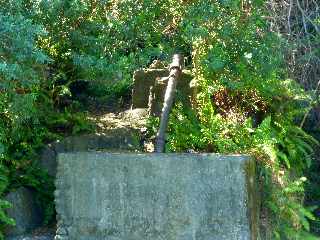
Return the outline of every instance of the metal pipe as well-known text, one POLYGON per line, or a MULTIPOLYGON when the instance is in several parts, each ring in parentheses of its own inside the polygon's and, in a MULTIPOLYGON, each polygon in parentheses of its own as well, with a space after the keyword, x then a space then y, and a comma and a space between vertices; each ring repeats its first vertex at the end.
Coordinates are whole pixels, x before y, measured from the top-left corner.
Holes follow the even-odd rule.
POLYGON ((175 95, 176 85, 177 85, 177 81, 181 75, 183 66, 183 56, 180 54, 175 54, 173 57, 172 63, 170 65, 170 72, 168 80, 168 82, 165 94, 163 107, 162 110, 159 129, 156 137, 156 141, 155 152, 159 153, 164 152, 165 144, 165 134, 168 124, 169 119, 169 115, 171 111, 175 95))

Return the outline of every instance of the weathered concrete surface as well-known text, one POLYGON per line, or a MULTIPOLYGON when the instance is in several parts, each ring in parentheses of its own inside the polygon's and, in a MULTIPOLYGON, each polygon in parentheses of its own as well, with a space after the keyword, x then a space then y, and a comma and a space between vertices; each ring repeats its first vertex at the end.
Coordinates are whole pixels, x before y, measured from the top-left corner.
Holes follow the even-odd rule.
POLYGON ((49 233, 47 234, 42 234, 34 236, 35 235, 24 235, 13 237, 8 237, 4 239, 7 240, 54 240, 54 234, 49 233))
POLYGON ((140 141, 140 137, 138 131, 130 129, 121 128, 123 129, 110 129, 107 133, 99 134, 89 134, 78 136, 74 136, 68 137, 61 141, 57 141, 50 144, 43 148, 40 154, 40 158, 39 165, 49 173, 49 175, 55 177, 56 173, 57 165, 57 156, 59 153, 89 151, 103 151, 108 150, 109 152, 116 151, 137 151, 142 149, 140 141))
POLYGON ((243 156, 223 156, 211 154, 149 154, 71 153, 69 154, 59 154, 58 169, 56 184, 56 208, 58 215, 58 226, 56 240, 185 240, 257 240, 257 205, 255 201, 255 168, 253 159, 243 156))
POLYGON ((8 240, 54 240, 54 236, 50 235, 50 236, 43 235, 45 236, 21 236, 13 238, 5 239, 8 240))
POLYGON ((170 74, 168 69, 147 69, 145 70, 141 70, 135 71, 133 78, 134 86, 133 84, 132 101, 132 108, 146 108, 148 107, 150 87, 154 85, 156 79, 159 78, 166 77, 170 74))
POLYGON ((17 224, 14 226, 7 227, 5 232, 8 237, 18 236, 18 235, 27 233, 32 230, 41 225, 43 219, 43 215, 41 210, 35 200, 33 192, 26 188, 22 187, 13 192, 9 193, 4 199, 9 202, 14 206, 6 211, 9 217, 13 218, 17 224))
MULTIPOLYGON (((132 96, 132 108, 150 108, 150 115, 159 115, 159 111, 161 111, 166 87, 167 83, 162 83, 161 79, 165 78, 169 76, 169 69, 147 69, 143 70, 139 70, 134 73, 134 82, 132 96)), ((178 95, 188 99, 181 99, 189 105, 189 101, 190 103, 194 97, 196 89, 194 84, 191 82, 193 78, 191 72, 187 70, 183 70, 180 78, 177 83, 177 89, 179 93, 178 95)))
MULTIPOLYGON (((181 76, 178 80, 176 89, 177 95, 176 93, 175 99, 183 103, 184 106, 190 108, 194 105, 196 98, 196 87, 195 82, 191 79, 194 79, 190 71, 184 70, 181 76)), ((150 115, 155 116, 160 116, 162 111, 164 99, 165 94, 167 86, 167 80, 166 82, 156 79, 153 85, 150 89, 149 96, 149 103, 148 103, 150 115)))

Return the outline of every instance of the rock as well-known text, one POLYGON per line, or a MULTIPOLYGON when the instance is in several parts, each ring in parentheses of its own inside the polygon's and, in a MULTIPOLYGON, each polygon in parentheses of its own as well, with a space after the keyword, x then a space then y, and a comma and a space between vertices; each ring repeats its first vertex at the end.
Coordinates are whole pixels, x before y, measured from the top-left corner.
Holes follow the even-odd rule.
POLYGON ((6 235, 14 237, 19 235, 24 234, 32 230, 41 225, 43 219, 43 215, 41 210, 35 200, 34 196, 33 191, 23 187, 22 187, 17 190, 8 194, 5 199, 13 205, 13 207, 7 210, 7 214, 16 221, 16 226, 11 227, 11 226, 6 229, 6 235))
POLYGON ((56 239, 98 240, 105 239, 121 239, 140 240, 155 239, 178 240, 187 239, 210 240, 253 240, 258 239, 258 209, 255 177, 255 161, 247 156, 227 156, 212 154, 118 154, 91 152, 79 153, 59 154, 58 169, 56 184, 56 206, 58 222, 58 229, 56 239))

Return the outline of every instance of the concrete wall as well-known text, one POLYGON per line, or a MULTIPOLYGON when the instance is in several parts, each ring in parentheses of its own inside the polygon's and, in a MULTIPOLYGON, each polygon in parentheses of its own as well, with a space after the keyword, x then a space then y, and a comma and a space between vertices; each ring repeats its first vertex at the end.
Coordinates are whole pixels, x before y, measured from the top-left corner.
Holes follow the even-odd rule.
POLYGON ((51 143, 44 147, 40 153, 40 159, 39 164, 41 168, 47 171, 50 176, 55 177, 57 168, 57 155, 61 153, 73 152, 86 151, 106 151, 113 152, 138 151, 142 151, 143 146, 140 142, 141 134, 138 130, 132 129, 120 128, 115 129, 110 129, 107 133, 99 134, 88 134, 77 136, 71 136, 66 138, 61 141, 58 141, 51 143))
MULTIPOLYGON (((139 70, 134 73, 133 87, 132 96, 132 108, 149 108, 150 114, 152 115, 159 116, 161 112, 163 105, 164 96, 167 84, 161 83, 160 79, 164 78, 169 76, 169 69, 146 69, 144 70, 139 70)), ((181 101, 187 106, 191 106, 195 98, 196 92, 196 85, 194 81, 192 82, 193 77, 191 72, 187 70, 183 70, 182 74, 177 83, 177 91, 181 101)))
POLYGON ((257 209, 255 189, 255 166, 253 160, 245 156, 224 156, 212 154, 163 154, 70 153, 59 154, 56 187, 56 208, 58 215, 58 226, 56 240, 66 239, 71 240, 250 240, 257 239, 257 209))

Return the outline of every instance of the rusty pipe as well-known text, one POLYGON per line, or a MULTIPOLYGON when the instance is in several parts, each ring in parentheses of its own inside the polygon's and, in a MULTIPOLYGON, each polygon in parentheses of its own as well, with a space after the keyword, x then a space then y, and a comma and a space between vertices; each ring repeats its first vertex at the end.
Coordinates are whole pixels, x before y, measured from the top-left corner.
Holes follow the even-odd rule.
POLYGON ((168 124, 169 118, 170 113, 173 105, 175 94, 177 82, 181 75, 183 67, 183 56, 180 54, 175 54, 173 57, 172 63, 170 65, 170 72, 168 80, 168 82, 165 94, 163 106, 161 113, 160 124, 159 129, 157 133, 156 140, 155 152, 159 153, 164 152, 165 144, 165 135, 168 124))

